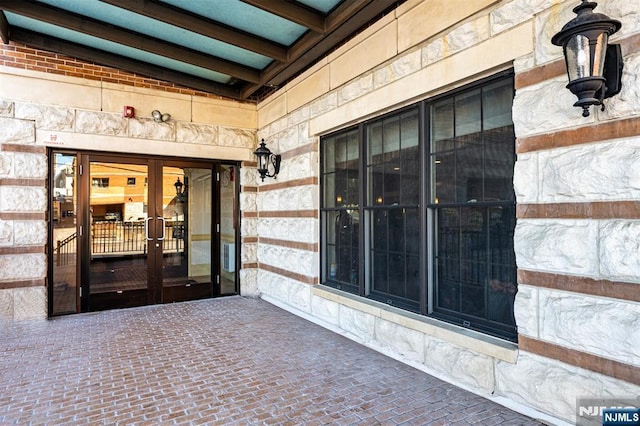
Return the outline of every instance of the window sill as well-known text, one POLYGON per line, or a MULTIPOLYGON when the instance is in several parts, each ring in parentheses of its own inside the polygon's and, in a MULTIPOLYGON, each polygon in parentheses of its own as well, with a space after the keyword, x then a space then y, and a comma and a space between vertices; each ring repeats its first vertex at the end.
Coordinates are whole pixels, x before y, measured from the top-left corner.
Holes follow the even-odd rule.
POLYGON ((369 299, 347 293, 322 285, 317 285, 312 288, 313 295, 345 306, 424 334, 490 357, 515 364, 517 356, 517 344, 503 340, 433 318, 413 313, 369 299))

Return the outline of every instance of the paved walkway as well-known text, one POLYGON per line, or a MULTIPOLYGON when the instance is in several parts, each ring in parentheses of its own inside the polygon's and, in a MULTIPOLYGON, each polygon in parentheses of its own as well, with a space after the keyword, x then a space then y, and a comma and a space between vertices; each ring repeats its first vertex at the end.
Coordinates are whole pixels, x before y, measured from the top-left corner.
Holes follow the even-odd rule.
POLYGON ((476 425, 536 425, 535 421, 448 384, 333 333, 260 300, 232 297, 200 301, 69 316, 47 321, 0 323, 0 425, 10 424, 105 424, 344 425, 476 425))

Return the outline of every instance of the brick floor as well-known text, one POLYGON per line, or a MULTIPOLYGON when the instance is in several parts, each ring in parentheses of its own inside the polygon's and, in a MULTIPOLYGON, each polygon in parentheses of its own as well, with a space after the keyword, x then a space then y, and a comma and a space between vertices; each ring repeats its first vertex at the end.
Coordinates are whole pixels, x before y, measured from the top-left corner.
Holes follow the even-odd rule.
POLYGON ((375 352, 260 300, 237 297, 226 298, 68 316, 46 321, 0 323, 0 424, 110 424, 365 425, 463 425, 468 424, 537 425, 535 421, 375 352))

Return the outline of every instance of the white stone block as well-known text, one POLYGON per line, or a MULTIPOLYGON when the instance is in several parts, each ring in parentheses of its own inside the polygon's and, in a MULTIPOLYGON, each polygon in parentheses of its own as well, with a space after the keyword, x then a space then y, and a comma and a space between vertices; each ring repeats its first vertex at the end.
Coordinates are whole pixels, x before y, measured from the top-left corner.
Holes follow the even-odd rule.
POLYGON ((14 221, 6 221, 0 220, 0 246, 13 246, 14 226, 14 221))
POLYGON ((514 189, 518 203, 535 203, 539 200, 538 157, 538 153, 532 153, 530 154, 519 154, 514 169, 514 189))
POLYGON ((495 396, 507 397, 518 403, 520 403, 569 422, 575 424, 577 398, 611 398, 623 395, 640 395, 640 387, 635 385, 590 371, 556 361, 551 359, 520 351, 516 365, 498 360, 495 367, 496 381, 495 396))
POLYGON ((330 324, 339 325, 339 321, 340 305, 335 302, 318 296, 312 295, 311 300, 311 313, 316 317, 330 324))
POLYGON ((313 118, 323 114, 336 108, 338 104, 338 96, 335 91, 331 92, 315 101, 310 105, 310 118, 313 118))
MULTIPOLYGON (((598 108, 592 108, 593 111, 597 110, 598 117, 605 120, 609 119, 622 118, 636 116, 640 114, 640 79, 640 54, 635 54, 624 58, 624 66, 622 78, 622 89, 620 93, 604 101, 605 105, 605 111, 603 112, 598 108)), ((640 7, 635 8, 640 9, 640 7)))
POLYGON ((537 13, 553 4, 553 0, 516 0, 508 2, 492 11, 490 15, 491 30, 492 34, 496 34, 518 25, 523 22, 532 18, 537 13))
POLYGON ((287 127, 291 127, 300 124, 304 124, 309 120, 310 109, 308 105, 297 109, 286 116, 287 122, 287 127))
POLYGON ((47 223, 44 221, 14 221, 14 245, 45 245, 47 241, 47 223))
POLYGON ((2 117, 0 117, 0 143, 29 144, 35 143, 35 125, 34 121, 2 117))
POLYGON ((640 8, 636 2, 627 0, 601 0, 594 12, 603 13, 614 19, 621 21, 622 26, 618 33, 615 34, 610 41, 615 43, 618 40, 631 34, 637 33, 640 29, 640 8))
POLYGON ((241 219, 241 235, 246 237, 253 236, 257 236, 257 226, 258 218, 245 217, 241 219))
POLYGON ((257 199, 257 211, 263 211, 299 210, 313 210, 317 208, 318 202, 318 185, 308 185, 274 190, 267 193, 259 193, 257 199))
MULTIPOLYGON (((602 298, 544 289, 540 289, 539 293, 540 319, 540 338, 562 346, 597 355, 631 365, 640 366, 640 304, 614 299, 602 298)), ((637 290, 640 291, 640 283, 637 290)))
POLYGON ((74 129, 75 117, 75 110, 67 108, 35 104, 15 103, 15 117, 27 120, 35 120, 36 127, 40 129, 66 131, 71 131, 74 129))
POLYGON ((218 136, 217 143, 221 146, 244 148, 248 148, 254 150, 257 148, 257 142, 256 132, 252 130, 224 127, 218 127, 218 136))
POLYGON ((567 202, 605 200, 634 199, 640 198, 640 166, 640 137, 604 143, 589 144, 573 147, 550 150, 539 153, 541 196, 541 202, 567 202))
POLYGON ((133 138, 142 139, 148 139, 168 141, 175 141, 176 137, 175 122, 172 120, 162 123, 157 123, 151 119, 139 118, 128 119, 128 136, 133 138))
POLYGON ((18 288, 13 290, 14 300, 14 320, 22 320, 45 319, 47 316, 47 309, 46 290, 44 286, 42 287, 38 287, 18 288))
POLYGON ((0 100, 0 117, 14 117, 14 103, 9 101, 4 100, 0 100))
POLYGON ((318 239, 317 228, 317 219, 313 218, 259 218, 258 225, 257 234, 262 237, 285 240, 306 243, 316 243, 318 239))
POLYGON ((13 212, 17 211, 22 212, 44 212, 47 206, 46 189, 38 187, 26 187, 0 186, 0 212, 13 212))
POLYGON ((0 289, 0 320, 13 320, 13 315, 14 311, 13 306, 14 300, 13 289, 0 289))
POLYGON ((15 154, 11 152, 0 152, 0 177, 6 177, 13 176, 13 166, 15 154))
POLYGON ((603 277, 614 281, 618 280, 629 281, 638 283, 638 291, 640 291, 640 220, 613 220, 609 221, 600 221, 600 243, 599 247, 600 255, 600 273, 603 277))
POLYGON ((311 312, 311 286, 307 284, 301 283, 293 280, 289 280, 288 292, 288 296, 287 301, 290 305, 295 307, 295 308, 304 312, 311 312))
POLYGON ((176 142, 191 143, 207 145, 218 145, 218 127, 211 125, 206 125, 183 122, 178 122, 176 128, 176 142))
POLYGON ((418 71, 422 67, 421 50, 414 50, 395 59, 388 65, 375 71, 373 75, 373 87, 378 88, 393 81, 418 71))
POLYGON ((375 335, 375 326, 376 318, 372 315, 349 307, 344 305, 340 305, 339 312, 339 322, 340 328, 346 332, 348 336, 354 338, 358 341, 365 344, 373 339, 375 335))
POLYGON ((553 7, 549 1, 544 1, 544 7, 550 7, 535 17, 535 27, 536 35, 535 56, 537 64, 543 64, 555 60, 563 58, 562 46, 556 46, 551 43, 551 39, 555 34, 561 30, 564 25, 577 16, 572 10, 577 4, 567 1, 562 3, 555 1, 553 7))
POLYGON ((92 111, 78 110, 76 113, 75 130, 80 133, 107 135, 110 136, 127 136, 127 131, 128 119, 124 118, 121 114, 117 114, 92 111))
POLYGON ((394 353, 409 360, 424 363, 425 359, 425 349, 424 334, 422 333, 382 319, 377 319, 375 326, 376 343, 390 353, 394 353))
POLYGON ((587 220, 541 219, 518 219, 516 226, 514 238, 516 261, 519 268, 579 275, 586 276, 595 276, 598 271, 598 226, 595 221, 587 220))
POLYGON ((242 269, 239 271, 240 289, 240 295, 247 297, 257 297, 261 294, 258 289, 257 273, 257 269, 252 268, 250 269, 242 269))
POLYGON ((514 312, 518 333, 530 336, 535 338, 539 337, 538 325, 539 321, 539 315, 538 288, 530 286, 520 283, 515 297, 514 308, 514 312))
POLYGON ((5 280, 23 280, 44 278, 46 274, 46 256, 43 254, 21 254, 19 255, 0 255, 0 281, 5 280))
POLYGON ((309 277, 313 277, 317 275, 316 267, 317 259, 317 253, 304 250, 293 249, 286 247, 263 244, 258 245, 258 262, 263 263, 285 269, 289 271, 309 277))
POLYGON ((43 179, 48 177, 48 167, 46 155, 25 153, 15 153, 13 161, 14 165, 14 176, 17 178, 38 178, 43 179))
POLYGON ((248 212, 255 212, 257 209, 257 199, 258 195, 254 192, 242 192, 239 197, 240 207, 241 211, 248 212))
POLYGON ((552 131, 566 128, 567 123, 584 126, 595 122, 595 113, 586 118, 581 116, 581 110, 571 107, 576 100, 575 96, 565 88, 568 79, 564 75, 538 84, 524 87, 516 91, 513 107, 513 120, 516 137, 520 138, 531 135, 547 133, 552 131))
POLYGON ((479 392, 489 394, 494 390, 493 358, 473 352, 432 337, 426 335, 425 340, 425 359, 424 363, 426 367, 435 371, 442 377, 447 377, 455 383, 461 383, 479 392))
POLYGON ((241 263, 257 263, 257 243, 243 243, 241 253, 241 263))

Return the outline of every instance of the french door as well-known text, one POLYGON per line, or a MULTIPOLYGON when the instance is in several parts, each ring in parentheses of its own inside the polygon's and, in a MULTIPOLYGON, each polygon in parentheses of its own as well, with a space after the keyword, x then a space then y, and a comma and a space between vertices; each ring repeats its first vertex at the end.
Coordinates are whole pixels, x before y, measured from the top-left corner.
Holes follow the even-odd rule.
POLYGON ((190 300, 237 293, 236 266, 236 240, 238 236, 237 184, 232 177, 236 175, 236 166, 207 161, 159 159, 155 158, 79 153, 70 155, 53 152, 54 164, 66 162, 65 175, 77 179, 78 185, 58 181, 53 184, 66 188, 66 233, 53 220, 52 253, 59 258, 65 244, 77 244, 77 254, 67 250, 64 259, 75 261, 72 267, 64 267, 53 259, 50 271, 52 278, 50 313, 54 315, 74 311, 68 293, 63 302, 59 289, 76 289, 75 311, 91 311, 190 300), (77 241, 62 243, 56 237, 56 231, 67 239, 75 234, 77 241), (68 275, 75 267, 77 279, 68 275), (71 226, 69 217, 75 217, 71 226))

